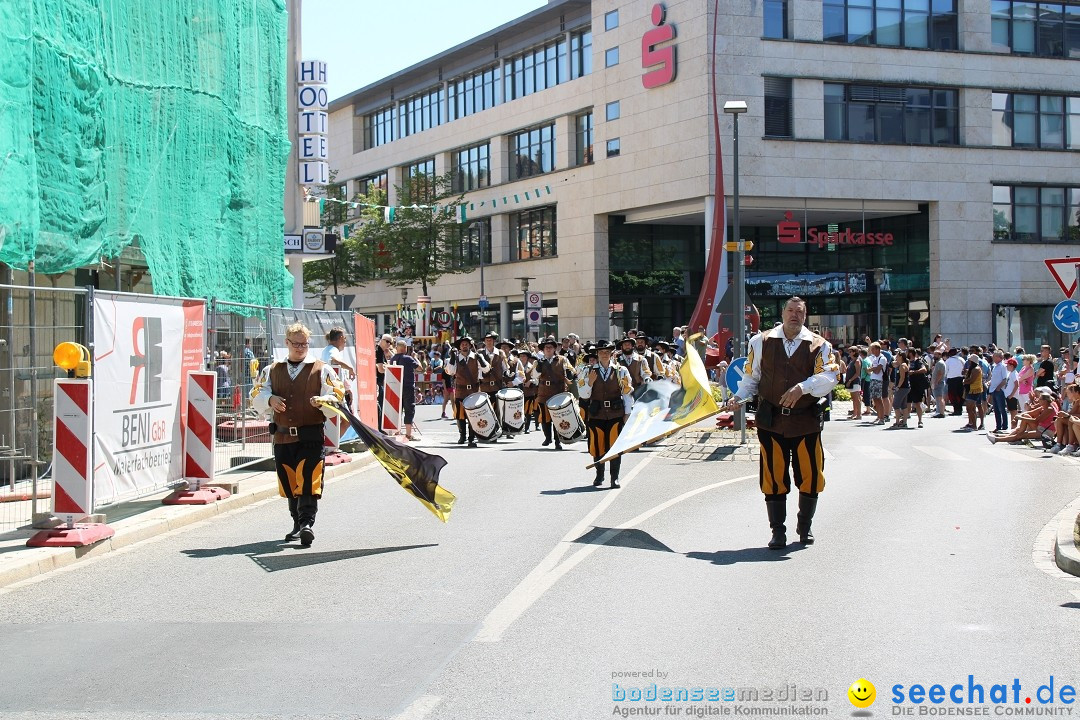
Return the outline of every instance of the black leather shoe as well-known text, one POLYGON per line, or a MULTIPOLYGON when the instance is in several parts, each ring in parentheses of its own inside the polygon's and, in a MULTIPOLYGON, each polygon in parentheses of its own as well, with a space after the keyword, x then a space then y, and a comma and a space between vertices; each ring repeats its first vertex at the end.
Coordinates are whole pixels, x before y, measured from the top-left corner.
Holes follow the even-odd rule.
POLYGON ((787 542, 785 530, 780 528, 774 528, 772 531, 772 536, 768 543, 767 548, 777 550, 786 548, 787 542))
POLYGON ((814 542, 814 537, 811 531, 811 523, 816 510, 816 506, 818 498, 806 494, 800 493, 799 498, 799 510, 797 518, 797 525, 796 530, 798 534, 800 543, 804 545, 812 545, 814 542))
POLYGON ((477 444, 476 440, 470 440, 468 443, 468 447, 471 448, 476 448, 477 444))
POLYGON ((461 445, 466 443, 466 439, 465 436, 460 436, 457 442, 457 444, 461 445))
POLYGON ((310 547, 314 538, 314 534, 310 525, 305 525, 299 530, 299 535, 302 547, 310 547))
POLYGON ((768 517, 772 534, 767 546, 770 549, 778 550, 786 548, 787 544, 785 523, 786 517, 786 495, 780 495, 776 499, 766 500, 766 504, 768 517))
POLYGON ((285 537, 285 541, 294 541, 300 538, 300 531, 302 526, 298 520, 294 520, 292 531, 288 533, 285 537))
POLYGON ((593 484, 594 487, 599 487, 603 485, 604 479, 603 477, 598 477, 594 479, 593 484))
POLYGON ((542 442, 542 446, 546 446, 545 447, 550 445, 552 441, 550 439, 546 439, 542 442))
POLYGON ((613 489, 617 489, 621 488, 618 478, 612 478, 610 482, 610 487, 613 489))
POLYGON ((555 444, 555 449, 557 450, 561 450, 563 449, 563 445, 561 443, 557 442, 555 444))

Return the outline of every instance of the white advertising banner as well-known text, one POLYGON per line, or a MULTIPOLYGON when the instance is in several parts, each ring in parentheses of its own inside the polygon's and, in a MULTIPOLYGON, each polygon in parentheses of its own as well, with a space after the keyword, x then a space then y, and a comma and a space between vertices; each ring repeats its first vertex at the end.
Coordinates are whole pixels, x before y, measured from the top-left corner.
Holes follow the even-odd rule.
POLYGON ((183 447, 186 409, 184 379, 189 371, 205 370, 205 302, 197 300, 98 292, 94 293, 94 485, 95 505, 99 506, 156 491, 184 477, 183 447))

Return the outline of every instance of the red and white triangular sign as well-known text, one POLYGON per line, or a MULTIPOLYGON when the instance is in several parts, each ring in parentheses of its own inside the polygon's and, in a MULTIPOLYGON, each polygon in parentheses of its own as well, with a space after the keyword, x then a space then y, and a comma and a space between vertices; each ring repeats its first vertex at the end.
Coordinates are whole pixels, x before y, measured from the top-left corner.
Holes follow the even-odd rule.
POLYGON ((1067 258, 1049 259, 1045 259, 1044 262, 1053 277, 1067 298, 1072 297, 1076 289, 1077 283, 1075 266, 1080 264, 1080 257, 1076 258, 1065 257, 1067 258), (1061 273, 1063 270, 1068 281, 1064 280, 1061 273))

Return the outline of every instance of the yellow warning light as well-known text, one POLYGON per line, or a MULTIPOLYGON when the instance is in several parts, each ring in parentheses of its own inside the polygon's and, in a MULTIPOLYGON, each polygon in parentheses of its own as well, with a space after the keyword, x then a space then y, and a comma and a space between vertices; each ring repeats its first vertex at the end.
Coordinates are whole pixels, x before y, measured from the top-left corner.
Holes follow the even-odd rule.
POLYGON ((59 367, 73 373, 76 378, 85 378, 90 377, 91 371, 90 353, 87 348, 80 344, 72 342, 62 342, 55 347, 53 354, 53 361, 59 367))

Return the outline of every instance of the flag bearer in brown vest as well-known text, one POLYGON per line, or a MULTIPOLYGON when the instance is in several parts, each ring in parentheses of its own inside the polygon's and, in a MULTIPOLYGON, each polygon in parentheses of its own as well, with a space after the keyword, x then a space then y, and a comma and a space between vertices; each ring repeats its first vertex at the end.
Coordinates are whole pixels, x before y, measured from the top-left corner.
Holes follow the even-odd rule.
POLYGON ((466 430, 468 430, 469 447, 476 447, 476 435, 466 416, 463 403, 468 396, 481 391, 480 386, 481 377, 491 368, 484 358, 473 351, 474 344, 471 337, 466 336, 458 339, 456 352, 451 352, 445 366, 445 373, 454 378, 454 417, 457 422, 459 433, 458 445, 466 443, 466 430))
POLYGON ((537 400, 541 424, 545 439, 541 446, 550 446, 554 435, 555 450, 562 450, 561 439, 558 432, 554 430, 551 416, 546 402, 554 396, 569 391, 568 375, 572 370, 564 357, 555 353, 560 343, 549 335, 541 344, 543 355, 532 368, 531 377, 537 384, 537 400))
POLYGON ((253 407, 260 412, 273 411, 273 444, 280 494, 288 499, 289 510, 293 520, 293 530, 284 537, 290 541, 299 538, 304 547, 310 546, 314 538, 313 527, 322 493, 323 477, 323 427, 325 418, 333 414, 331 410, 324 410, 316 405, 315 398, 331 396, 339 403, 344 400, 344 388, 331 367, 308 353, 311 331, 301 323, 287 326, 285 333, 288 352, 286 361, 272 363, 261 375, 252 392, 253 407))
POLYGON ((756 424, 760 445, 760 486, 765 498, 772 535, 767 547, 774 549, 786 548, 786 499, 791 487, 789 468, 793 470, 799 493, 799 510, 796 530, 803 545, 814 543, 811 525, 819 495, 825 484, 823 470, 824 460, 821 436, 823 425, 823 406, 817 401, 829 395, 837 381, 837 367, 830 363, 832 348, 829 342, 804 326, 808 310, 805 301, 793 296, 784 306, 782 325, 761 333, 751 339, 743 378, 735 395, 727 404, 727 409, 735 409, 738 400, 757 396, 756 424))
MULTIPOLYGON (((587 370, 582 372, 578 382, 579 396, 583 405, 587 406, 587 422, 589 451, 595 462, 604 456, 615 442, 629 415, 633 402, 633 390, 629 372, 624 366, 611 364, 614 347, 609 341, 601 341, 596 347, 598 362, 589 366, 587 370)), ((611 469, 611 488, 619 488, 621 456, 609 462, 611 469)), ((603 484, 605 463, 596 466, 596 475, 593 485, 599 487, 603 484)))

